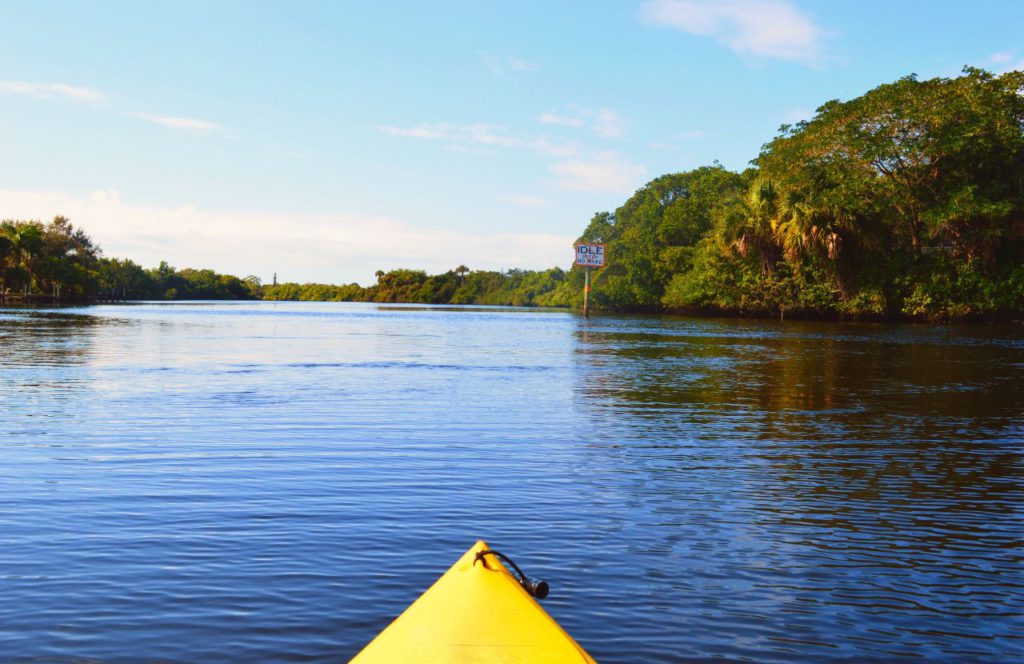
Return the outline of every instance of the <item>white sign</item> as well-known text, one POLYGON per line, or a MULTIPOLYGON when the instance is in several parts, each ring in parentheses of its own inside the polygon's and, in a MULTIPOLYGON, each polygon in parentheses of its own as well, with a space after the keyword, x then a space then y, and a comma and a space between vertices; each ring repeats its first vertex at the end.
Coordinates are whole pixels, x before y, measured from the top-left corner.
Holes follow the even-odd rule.
POLYGON ((587 267, 604 267, 605 263, 605 244, 581 244, 575 245, 576 255, 575 264, 587 267))

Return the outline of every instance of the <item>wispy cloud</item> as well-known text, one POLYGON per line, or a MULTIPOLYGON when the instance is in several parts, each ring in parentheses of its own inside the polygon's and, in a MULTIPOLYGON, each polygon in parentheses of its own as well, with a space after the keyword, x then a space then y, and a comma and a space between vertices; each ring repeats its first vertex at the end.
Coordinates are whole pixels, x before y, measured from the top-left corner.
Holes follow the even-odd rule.
POLYGON ((713 38, 738 54, 791 61, 818 67, 822 62, 825 31, 789 0, 648 0, 642 7, 642 16, 652 23, 680 30, 687 33, 713 38))
MULTIPOLYGON (((445 123, 421 124, 406 127, 382 125, 377 129, 385 134, 411 139, 440 141, 447 149, 468 152, 479 152, 481 147, 493 150, 511 149, 527 151, 553 160, 548 170, 557 177, 552 182, 556 187, 574 191, 628 193, 637 187, 646 170, 644 166, 630 161, 616 152, 596 150, 580 142, 555 140, 548 137, 513 131, 503 126, 483 123, 461 125, 445 123)), ((603 117, 591 112, 593 130, 609 137, 621 135, 621 126, 617 115, 611 113, 603 117)), ((523 196, 507 195, 500 198, 506 202, 524 207, 536 207, 539 199, 523 196)), ((541 117, 542 122, 576 127, 574 123, 566 124, 573 118, 552 112, 548 118, 541 117)))
POLYGON ((495 150, 486 148, 473 147, 463 144, 448 144, 443 148, 447 151, 463 154, 480 155, 492 155, 496 153, 495 150))
POLYGON ((571 106, 566 109, 557 109, 539 114, 538 121, 543 124, 576 128, 587 128, 595 135, 600 138, 620 138, 624 134, 625 122, 615 110, 607 108, 594 109, 575 106, 571 106))
POLYGON ((452 131, 453 125, 439 124, 430 125, 428 124, 422 124, 412 127, 401 127, 389 125, 382 125, 378 127, 379 131, 388 135, 411 138, 426 139, 435 139, 448 137, 452 131))
POLYGON ((529 72, 539 70, 539 64, 519 57, 511 56, 496 56, 487 52, 479 52, 478 57, 481 63, 488 72, 495 76, 501 76, 509 72, 529 72))
MULTIPOLYGON (((61 99, 98 106, 106 103, 108 98, 105 94, 93 88, 62 83, 43 83, 20 81, 0 81, 0 94, 14 94, 31 96, 41 99, 61 99)), ((221 124, 195 118, 170 116, 144 113, 127 113, 126 115, 168 127, 200 133, 210 133, 224 128, 221 124)))
POLYGON ((543 124, 570 127, 583 127, 586 123, 582 118, 574 116, 565 115, 561 115, 555 112, 545 112, 540 115, 538 119, 543 124))
POLYGON ((527 195, 510 194, 499 196, 499 200, 518 207, 529 208, 539 208, 544 207, 548 204, 545 200, 539 197, 527 195))
POLYGON ((224 128, 220 124, 200 119, 185 117, 178 117, 138 113, 132 115, 152 123, 168 127, 200 133, 209 133, 224 128))
POLYGON ((566 157, 579 153, 579 146, 571 142, 555 140, 548 137, 516 132, 504 126, 484 123, 461 125, 445 123, 422 123, 409 127, 403 127, 388 125, 379 125, 378 130, 389 135, 424 140, 440 140, 452 146, 480 146, 523 150, 547 156, 566 157))
POLYGON ((707 133, 702 130, 689 130, 683 132, 678 135, 678 138, 682 140, 689 140, 702 139, 707 137, 707 133))
POLYGON ((1024 71, 1024 57, 1018 57, 1011 51, 994 53, 989 59, 991 64, 996 66, 994 68, 1001 73, 1013 71, 1024 71))
POLYGON ((372 283, 374 270, 411 267, 440 273, 464 262, 476 269, 495 269, 512 266, 538 270, 571 262, 572 236, 540 233, 480 233, 421 229, 391 217, 343 214, 297 215, 235 210, 209 210, 182 202, 163 207, 130 203, 115 191, 97 191, 86 197, 60 192, 0 190, 0 209, 14 218, 51 218, 58 213, 69 217, 74 223, 88 229, 109 256, 127 256, 148 267, 166 259, 177 267, 207 267, 241 276, 254 273, 268 280, 275 271, 281 280, 372 283))
POLYGON ((618 138, 622 136, 624 132, 624 125, 623 121, 616 112, 609 109, 601 109, 596 112, 593 124, 594 131, 597 136, 603 138, 618 138))
POLYGON ((42 99, 58 98, 96 105, 102 103, 106 97, 100 92, 91 88, 60 83, 40 83, 20 81, 0 81, 0 93, 17 94, 27 95, 42 99))
POLYGON ((578 159, 559 162, 550 167, 550 171, 557 176, 554 184, 561 188, 574 191, 616 193, 623 194, 631 192, 641 185, 646 170, 644 166, 631 162, 615 152, 598 152, 585 159, 578 159))

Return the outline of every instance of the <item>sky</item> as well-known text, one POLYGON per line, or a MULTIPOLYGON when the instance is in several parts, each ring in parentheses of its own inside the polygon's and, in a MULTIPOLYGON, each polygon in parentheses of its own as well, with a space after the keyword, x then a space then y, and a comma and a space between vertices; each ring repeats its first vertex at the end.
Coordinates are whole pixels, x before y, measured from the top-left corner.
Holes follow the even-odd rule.
POLYGON ((1000 72, 1024 67, 1024 0, 925 1, 691 0, 462 2, 330 1, 0 2, 0 218, 47 220, 60 214, 86 229, 109 256, 128 257, 149 268, 160 262, 283 281, 371 284, 376 270, 404 267, 439 272, 464 264, 475 269, 569 267, 573 242, 596 212, 612 211, 652 178, 713 163, 741 171, 783 124, 809 118, 825 100, 851 98, 905 75, 956 76, 965 64, 1000 72))

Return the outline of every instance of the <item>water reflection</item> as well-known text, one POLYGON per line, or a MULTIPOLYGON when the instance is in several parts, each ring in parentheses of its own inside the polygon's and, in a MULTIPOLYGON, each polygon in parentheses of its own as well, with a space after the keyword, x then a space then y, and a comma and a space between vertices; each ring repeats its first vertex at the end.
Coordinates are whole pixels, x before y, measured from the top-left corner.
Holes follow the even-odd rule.
POLYGON ((610 475, 629 467, 637 480, 622 484, 634 525, 620 524, 644 573, 622 575, 641 588, 650 579, 663 605, 653 614, 643 601, 629 607, 649 619, 646 639, 669 641, 673 622, 706 628, 704 654, 786 660, 812 652, 828 657, 858 657, 869 651, 889 657, 998 657, 1005 647, 998 639, 1021 626, 1006 621, 1018 608, 1024 582, 1019 565, 1020 504, 1024 470, 1019 450, 1024 389, 1024 344, 1007 329, 946 330, 934 328, 710 323, 706 321, 619 319, 584 326, 577 334, 580 369, 577 389, 583 409, 595 413, 594 465, 610 475))
POLYGON ((0 362, 5 369, 22 366, 84 364, 89 361, 92 345, 92 331, 120 324, 115 320, 80 314, 25 310, 0 309, 0 362))

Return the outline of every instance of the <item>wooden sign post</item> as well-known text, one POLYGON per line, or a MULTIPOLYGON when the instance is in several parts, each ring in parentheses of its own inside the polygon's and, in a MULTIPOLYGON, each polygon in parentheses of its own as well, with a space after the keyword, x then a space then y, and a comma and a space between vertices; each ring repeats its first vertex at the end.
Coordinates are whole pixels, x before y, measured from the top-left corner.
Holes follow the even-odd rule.
POLYGON ((575 245, 575 264, 585 267, 584 308, 583 312, 585 318, 589 318, 590 273, 592 267, 602 268, 605 264, 605 244, 601 243, 592 244, 590 243, 582 243, 575 245))

